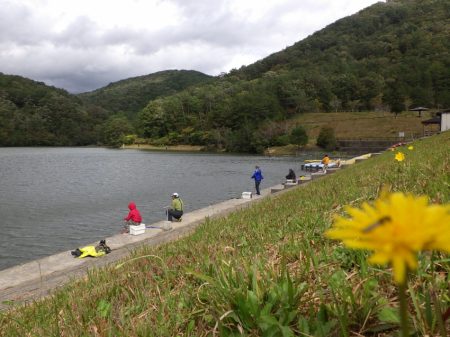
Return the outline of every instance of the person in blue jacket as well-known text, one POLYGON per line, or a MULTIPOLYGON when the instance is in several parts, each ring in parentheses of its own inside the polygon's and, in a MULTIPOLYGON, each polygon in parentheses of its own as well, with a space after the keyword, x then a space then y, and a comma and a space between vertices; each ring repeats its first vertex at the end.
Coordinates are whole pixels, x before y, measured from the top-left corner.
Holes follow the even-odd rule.
POLYGON ((259 187, 262 179, 264 179, 261 171, 259 167, 260 166, 255 166, 255 170, 251 178, 255 180, 255 184, 256 192, 257 195, 260 195, 260 191, 259 187))

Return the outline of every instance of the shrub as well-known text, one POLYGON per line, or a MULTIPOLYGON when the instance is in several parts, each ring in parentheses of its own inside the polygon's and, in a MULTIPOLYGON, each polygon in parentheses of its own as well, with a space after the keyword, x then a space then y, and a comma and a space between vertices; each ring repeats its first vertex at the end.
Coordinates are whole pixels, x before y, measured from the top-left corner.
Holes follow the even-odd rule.
POLYGON ((126 145, 130 145, 135 143, 137 136, 133 134, 128 134, 130 135, 126 135, 122 137, 122 143, 126 145))
POLYGON ((169 140, 169 144, 171 145, 180 143, 182 140, 182 136, 176 132, 175 131, 171 131, 167 136, 169 140))
POLYGON ((278 136, 273 142, 274 145, 277 146, 284 146, 290 144, 290 136, 286 134, 284 135, 278 136))
POLYGON ((306 145, 308 142, 308 136, 305 130, 302 126, 298 126, 293 129, 292 130, 290 136, 290 143, 300 146, 306 145))
POLYGON ((323 127, 320 132, 316 143, 319 146, 327 150, 335 150, 337 147, 337 142, 335 136, 334 129, 331 127, 323 127))
POLYGON ((168 137, 166 136, 160 138, 152 140, 151 144, 157 146, 165 146, 170 145, 170 142, 168 137))
POLYGON ((189 139, 189 143, 193 145, 207 145, 211 142, 213 141, 213 137, 210 132, 206 131, 195 131, 190 134, 189 139))

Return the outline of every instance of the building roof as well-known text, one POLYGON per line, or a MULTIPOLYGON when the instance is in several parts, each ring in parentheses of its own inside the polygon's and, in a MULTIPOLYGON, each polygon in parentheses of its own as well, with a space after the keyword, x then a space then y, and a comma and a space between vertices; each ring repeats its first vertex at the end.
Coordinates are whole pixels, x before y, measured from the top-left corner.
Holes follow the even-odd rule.
POLYGON ((445 113, 450 113, 450 109, 447 109, 440 111, 436 113, 439 117, 440 116, 445 113))
POLYGON ((440 116, 437 116, 433 117, 429 119, 422 121, 421 123, 425 125, 435 124, 439 124, 439 125, 441 124, 441 120, 440 116))
POLYGON ((409 110, 412 111, 425 111, 429 109, 425 107, 417 107, 409 110))

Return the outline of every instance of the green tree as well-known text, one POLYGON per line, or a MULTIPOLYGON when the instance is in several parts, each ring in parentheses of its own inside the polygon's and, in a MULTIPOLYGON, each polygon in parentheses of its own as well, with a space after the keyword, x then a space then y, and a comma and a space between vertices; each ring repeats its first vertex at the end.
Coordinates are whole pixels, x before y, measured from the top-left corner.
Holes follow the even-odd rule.
POLYGON ((127 141, 127 135, 130 135, 132 132, 132 128, 130 123, 126 117, 120 116, 112 116, 104 123, 102 133, 102 139, 104 144, 110 146, 115 147, 119 147, 127 141))
POLYGON ((293 128, 290 134, 290 139, 291 143, 296 145, 299 146, 303 146, 307 144, 308 142, 308 136, 305 130, 302 126, 295 126, 297 127, 293 128))
POLYGON ((337 147, 337 142, 335 136, 334 128, 330 127, 322 127, 318 136, 316 144, 321 147, 327 150, 335 150, 337 147))

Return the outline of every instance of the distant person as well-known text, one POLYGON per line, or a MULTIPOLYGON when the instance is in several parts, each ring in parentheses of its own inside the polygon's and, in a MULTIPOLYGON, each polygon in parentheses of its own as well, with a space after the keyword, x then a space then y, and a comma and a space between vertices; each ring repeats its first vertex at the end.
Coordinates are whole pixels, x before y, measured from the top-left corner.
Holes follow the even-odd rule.
POLYGON ((142 221, 142 218, 139 211, 136 206, 136 204, 132 201, 131 201, 128 206, 129 210, 128 216, 124 218, 124 228, 122 232, 123 233, 129 233, 129 227, 130 225, 135 226, 140 225, 142 221))
POLYGON ((325 154, 321 162, 323 165, 323 170, 325 171, 327 169, 330 162, 330 159, 328 155, 326 154, 325 154))
POLYGON ((260 189, 259 189, 262 179, 264 179, 261 171, 259 167, 260 166, 255 166, 255 170, 251 178, 255 180, 255 184, 256 194, 259 195, 260 195, 260 189))
POLYGON ((183 210, 184 206, 182 199, 180 198, 178 192, 177 194, 176 192, 171 195, 172 199, 171 208, 167 210, 168 221, 173 221, 173 218, 177 220, 177 221, 181 221, 181 218, 183 214, 183 210))
POLYGON ((294 171, 292 170, 294 169, 289 169, 289 172, 287 176, 286 177, 287 180, 293 180, 295 183, 296 179, 296 175, 294 171))

